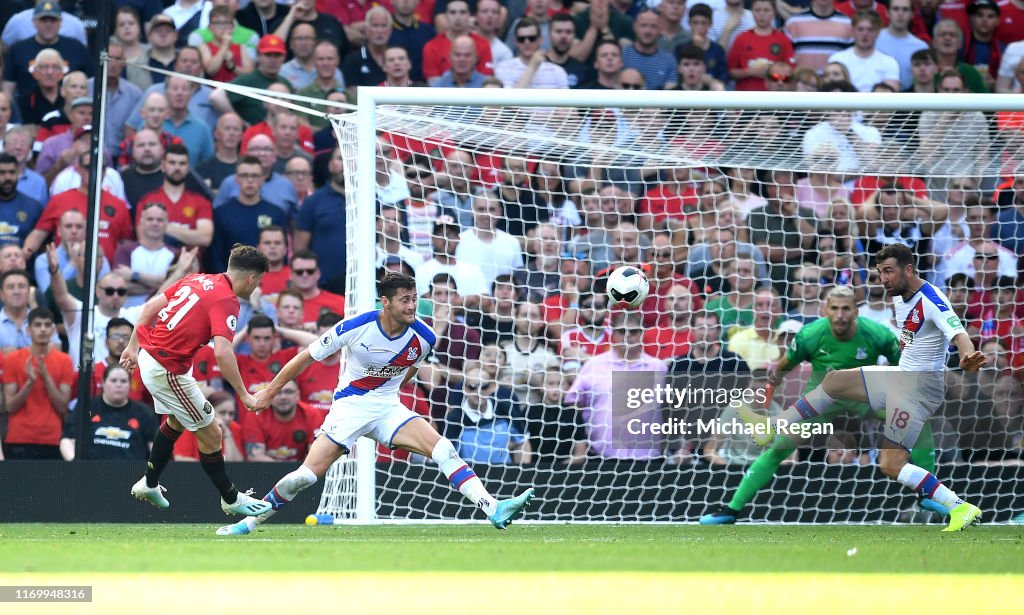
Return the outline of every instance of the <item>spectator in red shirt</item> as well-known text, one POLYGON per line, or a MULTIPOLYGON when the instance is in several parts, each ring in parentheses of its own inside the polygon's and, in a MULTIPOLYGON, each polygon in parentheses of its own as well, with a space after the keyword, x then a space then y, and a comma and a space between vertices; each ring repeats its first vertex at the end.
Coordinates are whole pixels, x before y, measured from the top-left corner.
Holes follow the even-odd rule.
POLYGON ((444 8, 448 26, 447 31, 439 34, 425 45, 423 49, 422 70, 424 79, 429 83, 443 75, 450 67, 450 54, 453 40, 461 36, 470 36, 474 41, 477 53, 477 71, 484 75, 494 75, 490 43, 482 36, 471 31, 472 23, 468 3, 464 0, 449 0, 444 8))
POLYGON ((167 213, 168 225, 166 233, 172 247, 207 247, 212 243, 214 229, 212 207, 210 201, 200 194, 187 189, 186 182, 190 173, 191 162, 187 148, 182 143, 175 143, 167 146, 162 163, 163 183, 160 189, 145 194, 136 205, 136 226, 140 223, 142 213, 148 204, 155 203, 162 205, 167 213))
POLYGON ((75 375, 70 356, 62 352, 50 349, 50 342, 55 330, 53 313, 45 308, 35 308, 28 315, 31 346, 10 352, 4 359, 3 381, 8 417, 8 431, 5 443, 6 457, 13 460, 61 460, 59 445, 75 375))
POLYGON ((244 443, 247 460, 261 462, 300 461, 304 459, 314 438, 314 432, 319 428, 323 418, 321 414, 307 407, 299 401, 301 391, 294 380, 285 384, 272 402, 270 409, 250 418, 244 428, 244 443))
MULTIPOLYGON (((125 318, 116 317, 109 320, 106 327, 105 345, 108 351, 107 358, 103 361, 94 364, 93 375, 93 380, 95 387, 95 395, 101 394, 104 375, 108 368, 119 365, 120 356, 127 346, 134 328, 133 324, 125 318)), ((142 382, 140 370, 133 370, 130 374, 130 386, 128 398, 137 401, 144 401, 147 405, 152 406, 152 399, 142 382)))
MULTIPOLYGON (((242 381, 250 394, 254 394, 266 387, 287 360, 278 353, 274 352, 276 333, 274 322, 264 314, 255 314, 249 321, 244 335, 236 335, 234 341, 236 348, 244 341, 248 342, 251 350, 250 354, 237 354, 237 360, 242 381)), ((238 420, 244 427, 251 418, 250 410, 244 409, 239 412, 238 420)))
POLYGON ((559 346, 560 355, 567 363, 575 361, 578 366, 593 356, 610 351, 611 339, 611 330, 608 324, 607 298, 602 294, 594 294, 586 291, 580 295, 578 306, 578 323, 576 327, 566 329, 561 336, 559 346))
POLYGON ((770 72, 773 62, 793 62, 794 50, 792 43, 783 32, 774 27, 776 13, 774 1, 770 0, 754 0, 749 7, 754 17, 755 27, 737 35, 729 50, 728 57, 729 74, 736 82, 736 90, 751 91, 766 90, 765 79, 770 72))
POLYGON ((304 301, 305 321, 309 325, 315 325, 322 310, 326 309, 337 314, 345 314, 345 297, 320 289, 318 285, 321 275, 318 255, 310 250, 300 250, 293 254, 291 262, 291 287, 301 293, 304 301))
MULTIPOLYGON (((235 416, 235 398, 228 393, 221 391, 215 391, 208 396, 208 400, 213 407, 216 420, 220 423, 222 434, 222 449, 225 462, 238 462, 246 460, 243 450, 243 430, 240 424, 234 420, 235 416)), ((198 442, 193 432, 186 430, 177 440, 173 449, 174 461, 194 462, 199 460, 198 442)))
POLYGON ((682 283, 674 283, 665 297, 666 317, 657 326, 645 329, 643 337, 644 352, 663 361, 688 354, 691 340, 690 319, 698 299, 690 286, 682 283))
POLYGON ((287 288, 291 275, 291 269, 285 262, 288 249, 286 230, 279 225, 272 225, 261 229, 259 235, 259 241, 257 248, 267 256, 270 266, 269 272, 264 275, 261 284, 260 289, 266 299, 272 301, 276 295, 287 288))
POLYGON ((884 25, 889 23, 888 12, 886 6, 874 0, 843 0, 845 1, 835 3, 835 10, 853 19, 856 12, 864 10, 874 10, 881 18, 884 25))

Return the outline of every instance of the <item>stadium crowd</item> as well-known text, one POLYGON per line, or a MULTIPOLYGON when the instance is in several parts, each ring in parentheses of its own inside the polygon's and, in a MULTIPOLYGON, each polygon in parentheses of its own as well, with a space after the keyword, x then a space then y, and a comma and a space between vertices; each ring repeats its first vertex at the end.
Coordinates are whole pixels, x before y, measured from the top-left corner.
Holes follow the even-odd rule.
MULTIPOLYGON (((345 314, 346 236, 345 169, 333 129, 325 121, 144 67, 345 103, 355 102, 359 86, 382 86, 876 92, 1020 92, 1024 81, 1024 0, 866 0, 711 0, 707 2, 622 0, 294 0, 115 0, 110 33, 96 33, 99 2, 84 0, 5 0, 0 7, 3 75, 0 112, 0 349, 3 354, 3 459, 71 459, 78 432, 73 410, 84 275, 96 276, 96 396, 89 411, 89 457, 144 459, 156 426, 142 382, 116 365, 145 299, 193 271, 220 272, 234 242, 256 245, 270 257, 271 271, 240 314, 236 343, 243 380, 254 394, 301 348, 345 314), (97 51, 110 40, 99 247, 96 264, 83 261, 97 51)), ((753 452, 719 442, 664 441, 642 449, 620 447, 610 432, 610 370, 752 373, 752 384, 779 358, 801 327, 821 316, 824 296, 836 284, 854 288, 861 315, 897 329, 870 256, 884 245, 900 242, 914 249, 929 280, 943 288, 990 364, 976 379, 951 371, 944 434, 986 433, 985 442, 952 437, 938 443, 946 461, 1006 462, 990 435, 1021 436, 1024 404, 1024 297, 1017 288, 1024 249, 1024 175, 1000 174, 994 144, 1020 142, 1024 115, 975 113, 952 119, 922 113, 911 129, 882 117, 838 112, 791 126, 797 159, 831 153, 835 167, 819 173, 688 167, 622 175, 518 152, 487 152, 449 143, 436 148, 382 133, 377 151, 377 269, 413 274, 422 297, 420 311, 440 340, 428 362, 403 390, 403 402, 436 424, 468 462, 501 464, 580 463, 590 457, 749 464, 753 452), (852 174, 884 140, 909 140, 931 155, 929 169, 954 176, 937 183, 914 177, 852 174), (647 269, 652 294, 636 312, 610 311, 603 283, 609 270, 626 263, 647 269), (943 155, 974 147, 977 165, 950 170, 943 155)), ((225 389, 211 351, 196 356, 194 370, 224 427, 226 460, 301 461, 334 396, 339 359, 314 365, 277 397, 270 412, 252 415, 225 389)), ((837 463, 870 463, 873 443, 847 432, 798 454, 837 463)), ((797 371, 783 385, 782 406, 795 400, 808 373, 797 371)), ((197 443, 185 434, 174 452, 178 460, 198 459, 197 443)), ((706 127, 683 121, 675 135, 684 145, 706 127)), ((381 460, 407 457, 381 448, 381 460)))

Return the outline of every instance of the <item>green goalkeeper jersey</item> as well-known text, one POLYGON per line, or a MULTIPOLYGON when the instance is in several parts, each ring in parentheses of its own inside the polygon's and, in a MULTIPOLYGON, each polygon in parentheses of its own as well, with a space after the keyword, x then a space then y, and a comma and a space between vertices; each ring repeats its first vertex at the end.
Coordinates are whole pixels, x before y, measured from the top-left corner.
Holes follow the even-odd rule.
POLYGON ((832 336, 829 319, 822 317, 803 327, 797 334, 787 352, 787 361, 790 367, 795 367, 803 361, 809 361, 812 366, 812 373, 806 388, 805 392, 817 387, 829 371, 876 365, 880 356, 885 356, 890 365, 897 365, 900 358, 900 351, 898 338, 889 328, 865 317, 857 317, 857 330, 853 338, 844 342, 832 336))

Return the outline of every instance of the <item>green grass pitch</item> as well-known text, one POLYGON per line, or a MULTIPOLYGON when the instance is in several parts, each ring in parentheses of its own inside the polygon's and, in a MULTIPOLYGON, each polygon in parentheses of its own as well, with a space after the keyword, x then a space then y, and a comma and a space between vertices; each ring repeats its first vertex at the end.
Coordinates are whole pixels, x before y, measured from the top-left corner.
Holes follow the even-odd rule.
POLYGON ((251 536, 226 538, 213 535, 213 525, 103 525, 24 524, 0 526, 0 574, 16 573, 265 572, 508 572, 835 573, 1024 574, 1024 526, 979 526, 960 533, 942 533, 939 526, 786 526, 744 525, 728 527, 705 527, 686 525, 513 525, 503 533, 483 525, 346 526, 318 527, 267 524, 251 536))

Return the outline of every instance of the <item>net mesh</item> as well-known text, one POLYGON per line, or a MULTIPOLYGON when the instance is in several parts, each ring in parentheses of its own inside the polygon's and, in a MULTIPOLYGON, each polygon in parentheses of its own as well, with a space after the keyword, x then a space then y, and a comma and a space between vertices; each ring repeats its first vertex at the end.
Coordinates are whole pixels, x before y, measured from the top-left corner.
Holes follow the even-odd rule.
MULTIPOLYGON (((873 253, 896 242, 914 250, 922 276, 943 290, 989 365, 978 373, 946 372, 946 399, 911 456, 964 496, 981 500, 1000 522, 1019 514, 1024 352, 1024 304, 1017 290, 1019 238, 989 239, 998 218, 1013 215, 1017 169, 1024 125, 1018 112, 938 111, 728 111, 634 108, 550 108, 394 105, 377 107, 376 187, 359 186, 357 144, 355 114, 332 117, 345 162, 350 256, 371 231, 358 227, 356 212, 361 189, 376 191, 376 269, 403 270, 416 276, 420 315, 438 331, 438 346, 402 399, 450 439, 496 495, 507 496, 528 484, 538 487, 539 502, 526 518, 556 521, 687 521, 731 500, 755 520, 826 522, 940 521, 919 510, 916 495, 885 478, 876 470, 883 418, 853 409, 834 420, 832 431, 768 453, 762 488, 739 482, 762 451, 742 436, 677 434, 661 438, 649 449, 623 451, 602 430, 601 408, 612 405, 586 393, 613 379, 614 368, 588 369, 613 343, 605 286, 608 271, 621 264, 644 267, 653 290, 637 313, 644 352, 673 373, 730 353, 742 362, 727 363, 745 387, 777 364, 798 331, 822 316, 826 294, 837 285, 852 288, 861 316, 901 334, 874 268, 873 253), (485 386, 490 402, 474 409, 465 384, 485 386)), ((384 519, 471 519, 475 510, 448 487, 431 461, 382 451, 377 464, 376 515, 384 519)), ((806 362, 791 371, 776 389, 769 411, 793 405, 814 375, 806 362)), ((348 306, 359 305, 357 280, 375 270, 348 258, 348 306)), ((685 420, 728 415, 725 404, 662 416, 685 420)))

